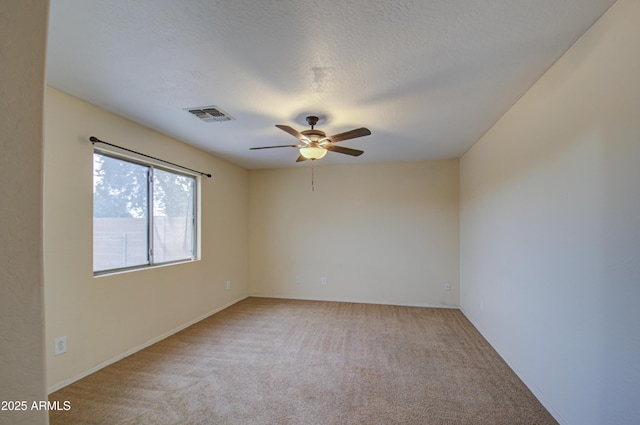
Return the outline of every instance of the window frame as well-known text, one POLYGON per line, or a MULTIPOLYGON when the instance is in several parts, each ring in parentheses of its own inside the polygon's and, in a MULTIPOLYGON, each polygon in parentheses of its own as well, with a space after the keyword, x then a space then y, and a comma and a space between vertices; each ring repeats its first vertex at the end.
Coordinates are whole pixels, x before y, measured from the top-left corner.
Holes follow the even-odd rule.
MULTIPOLYGON (((92 230, 92 268, 93 276, 97 277, 130 272, 193 262, 200 260, 201 237, 200 227, 201 215, 201 175, 180 169, 164 165, 154 161, 120 153, 112 150, 94 146, 92 154, 92 164, 95 154, 106 156, 114 159, 131 163, 149 168, 147 179, 147 215, 146 219, 147 235, 146 241, 147 247, 147 263, 138 265, 106 269, 97 271, 93 270, 95 235, 92 230), (154 246, 153 224, 154 218, 154 206, 153 189, 154 169, 160 170, 194 179, 194 186, 193 215, 192 219, 193 233, 192 247, 193 255, 189 258, 159 262, 154 262, 153 250, 154 246)), ((95 194, 92 193, 92 229, 94 228, 94 206, 93 201, 95 194)), ((92 165, 92 188, 94 184, 95 170, 92 165)))

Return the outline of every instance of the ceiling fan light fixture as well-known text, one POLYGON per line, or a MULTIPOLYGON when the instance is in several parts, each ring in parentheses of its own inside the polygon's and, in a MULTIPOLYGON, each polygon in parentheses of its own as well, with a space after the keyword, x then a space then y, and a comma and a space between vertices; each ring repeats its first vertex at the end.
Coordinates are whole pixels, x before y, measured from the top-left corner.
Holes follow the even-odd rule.
POLYGON ((300 154, 304 157, 311 160, 321 159, 326 155, 327 151, 325 148, 314 146, 307 146, 309 147, 304 147, 300 149, 300 154))

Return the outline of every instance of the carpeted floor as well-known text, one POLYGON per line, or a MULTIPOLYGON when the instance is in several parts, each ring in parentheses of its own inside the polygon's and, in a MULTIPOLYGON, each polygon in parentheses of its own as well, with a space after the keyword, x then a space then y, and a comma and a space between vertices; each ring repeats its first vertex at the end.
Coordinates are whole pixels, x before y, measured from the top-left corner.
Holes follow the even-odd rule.
POLYGON ((557 423, 512 371, 458 310, 362 304, 249 298, 203 321, 52 394, 49 400, 70 401, 72 410, 50 412, 51 425, 130 424, 235 424, 472 424, 476 425, 553 424, 557 423))

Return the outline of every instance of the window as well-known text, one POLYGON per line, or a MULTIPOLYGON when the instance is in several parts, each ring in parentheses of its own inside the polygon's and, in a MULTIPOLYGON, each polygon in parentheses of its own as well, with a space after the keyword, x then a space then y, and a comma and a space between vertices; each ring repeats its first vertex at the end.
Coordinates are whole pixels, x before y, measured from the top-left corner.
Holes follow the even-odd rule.
POLYGON ((101 151, 94 151, 93 194, 93 270, 95 275, 111 272, 195 259, 197 242, 196 237, 196 177, 101 151))

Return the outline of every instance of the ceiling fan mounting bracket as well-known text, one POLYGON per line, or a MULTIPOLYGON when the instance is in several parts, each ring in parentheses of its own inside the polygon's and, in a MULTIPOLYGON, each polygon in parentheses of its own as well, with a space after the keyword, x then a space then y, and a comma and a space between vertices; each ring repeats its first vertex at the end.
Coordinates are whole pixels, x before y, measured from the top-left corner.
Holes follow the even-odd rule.
POLYGON ((307 123, 311 126, 312 130, 317 123, 319 119, 319 117, 317 116, 307 116, 306 119, 307 123))

